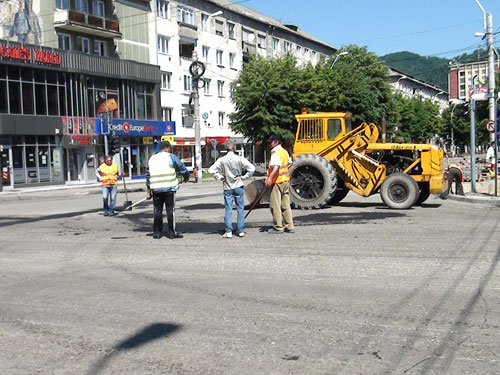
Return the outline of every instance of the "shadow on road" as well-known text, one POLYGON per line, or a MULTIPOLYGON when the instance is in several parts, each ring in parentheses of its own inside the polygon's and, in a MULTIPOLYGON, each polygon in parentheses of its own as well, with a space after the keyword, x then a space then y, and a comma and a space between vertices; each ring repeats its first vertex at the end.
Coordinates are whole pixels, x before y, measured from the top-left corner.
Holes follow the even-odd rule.
POLYGON ((44 216, 30 217, 20 217, 4 216, 0 216, 0 221, 5 221, 0 223, 0 227, 3 227, 15 225, 31 223, 42 221, 51 220, 70 218, 96 212, 102 211, 102 208, 93 209, 82 211, 78 211, 61 214, 48 215, 44 216))
POLYGON ((99 359, 88 371, 88 375, 96 375, 106 368, 111 359, 124 351, 136 349, 155 340, 163 339, 176 332, 182 327, 181 325, 165 323, 155 323, 148 326, 114 346, 110 352, 99 359))

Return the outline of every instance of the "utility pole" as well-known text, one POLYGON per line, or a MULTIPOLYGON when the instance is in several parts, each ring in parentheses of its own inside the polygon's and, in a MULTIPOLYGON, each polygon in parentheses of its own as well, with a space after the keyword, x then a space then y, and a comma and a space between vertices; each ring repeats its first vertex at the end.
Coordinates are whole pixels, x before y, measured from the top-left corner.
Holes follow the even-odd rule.
POLYGON ((476 193, 476 161, 475 148, 476 144, 475 137, 475 110, 476 108, 475 99, 471 98, 470 105, 470 119, 471 123, 470 132, 471 162, 470 160, 471 166, 471 192, 476 193))
MULTIPOLYGON (((495 95, 496 91, 495 72, 495 65, 493 27, 493 18, 492 13, 487 13, 487 31, 488 53, 488 64, 489 86, 489 120, 496 122, 496 100, 495 95)), ((490 141, 494 141, 497 133, 490 133, 490 141)))

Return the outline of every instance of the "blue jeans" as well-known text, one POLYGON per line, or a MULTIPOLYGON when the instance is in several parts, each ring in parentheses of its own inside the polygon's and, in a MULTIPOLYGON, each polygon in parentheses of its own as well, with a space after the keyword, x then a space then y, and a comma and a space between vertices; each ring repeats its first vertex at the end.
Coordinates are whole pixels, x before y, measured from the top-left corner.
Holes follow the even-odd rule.
POLYGON ((225 223, 225 227, 226 232, 232 232, 233 227, 232 222, 232 217, 233 199, 235 203, 237 211, 237 224, 238 232, 244 232, 245 228, 244 221, 244 200, 243 195, 244 191, 244 187, 241 187, 229 190, 224 190, 225 214, 224 219, 225 223))
POLYGON ((113 210, 115 206, 116 201, 117 189, 117 185, 108 185, 102 187, 102 192, 104 211, 109 214, 113 213, 113 210), (108 202, 108 196, 109 198, 109 205, 108 202))

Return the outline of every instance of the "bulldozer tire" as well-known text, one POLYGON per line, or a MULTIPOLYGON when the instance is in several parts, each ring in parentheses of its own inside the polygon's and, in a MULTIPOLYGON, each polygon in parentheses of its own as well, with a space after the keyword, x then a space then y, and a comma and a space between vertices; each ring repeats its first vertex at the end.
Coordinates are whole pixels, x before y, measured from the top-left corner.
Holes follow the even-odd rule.
POLYGON ((420 190, 416 201, 415 204, 416 205, 420 205, 426 201, 430 195, 430 190, 429 183, 427 182, 421 182, 423 183, 418 183, 419 190, 420 190))
POLYGON ((337 188, 337 176, 333 167, 325 158, 314 154, 303 154, 294 159, 294 162, 290 170, 290 199, 293 207, 303 209, 316 209, 324 207, 333 197, 337 188))
POLYGON ((394 173, 386 177, 381 186, 380 194, 384 204, 393 209, 407 209, 414 205, 418 197, 419 189, 415 180, 409 175, 402 173, 394 173))
POLYGON ((342 201, 347 195, 349 193, 350 189, 347 188, 344 183, 342 179, 338 178, 337 181, 337 188, 332 198, 328 201, 328 205, 335 205, 342 201))

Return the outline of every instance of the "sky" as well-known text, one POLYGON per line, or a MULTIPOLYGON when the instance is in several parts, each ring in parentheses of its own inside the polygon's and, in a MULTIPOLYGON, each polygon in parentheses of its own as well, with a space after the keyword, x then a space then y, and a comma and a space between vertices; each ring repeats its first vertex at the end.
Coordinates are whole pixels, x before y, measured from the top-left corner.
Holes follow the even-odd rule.
MULTIPOLYGON (((381 56, 394 52, 409 51, 425 56, 433 56, 450 59, 464 53, 471 53, 480 46, 485 47, 486 41, 474 36, 474 32, 485 32, 483 12, 474 0, 290 0, 232 0, 235 2, 284 22, 293 24, 308 33, 336 48, 340 48, 343 45, 355 44, 359 46, 367 46, 369 51, 381 56)), ((485 11, 493 14, 493 32, 499 32, 495 37, 495 44, 500 50, 500 0, 479 0, 485 11)))

